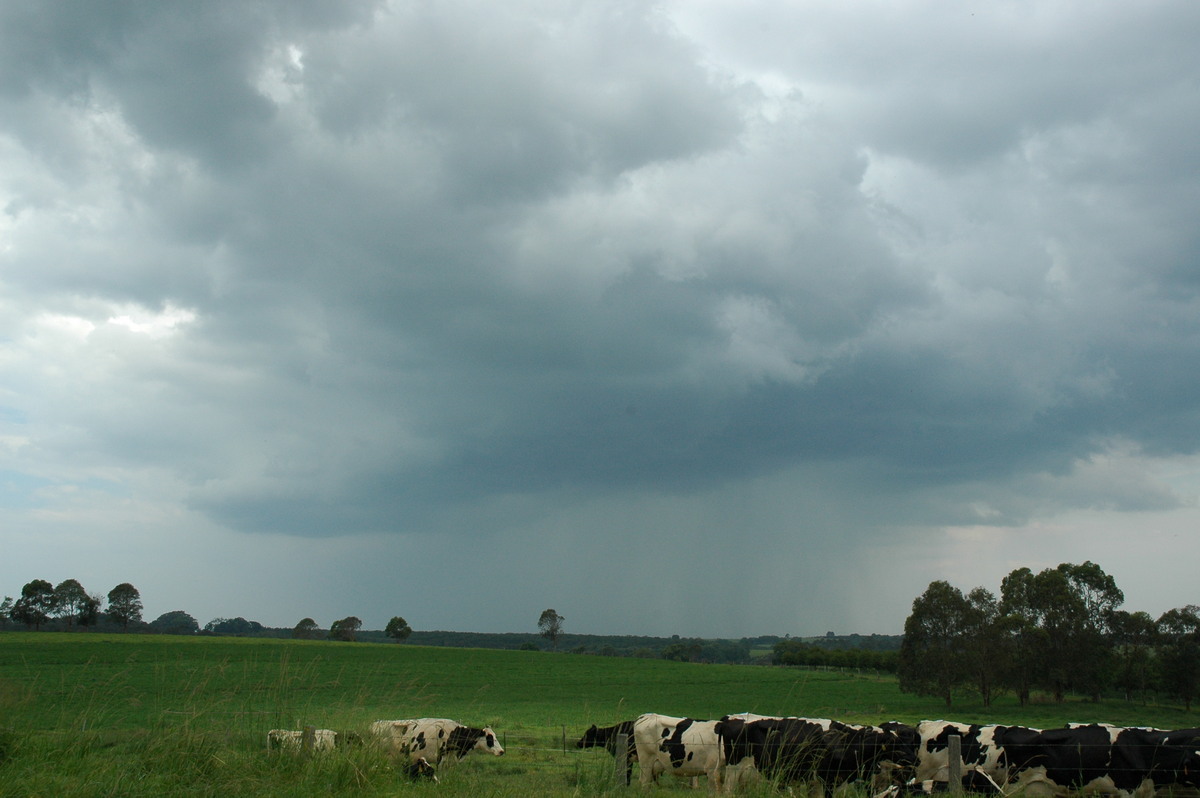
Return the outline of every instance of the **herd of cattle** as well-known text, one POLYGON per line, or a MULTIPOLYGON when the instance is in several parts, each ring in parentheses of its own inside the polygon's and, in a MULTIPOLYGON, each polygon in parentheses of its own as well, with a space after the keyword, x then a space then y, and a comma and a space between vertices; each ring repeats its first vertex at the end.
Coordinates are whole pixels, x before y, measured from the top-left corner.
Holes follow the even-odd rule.
MULTIPOLYGON (((626 780, 637 762, 642 786, 652 785, 663 772, 681 778, 706 777, 711 789, 731 789, 759 777, 780 785, 818 784, 828 796, 843 784, 862 782, 874 795, 896 796, 903 792, 926 793, 948 789, 952 771, 960 770, 965 791, 996 794, 1057 795, 1073 792, 1149 798, 1159 791, 1200 790, 1200 728, 1173 730, 1078 723, 1055 729, 924 721, 915 726, 894 722, 871 727, 827 719, 765 716, 744 713, 708 720, 648 714, 604 728, 592 725, 576 744, 576 748, 603 747, 624 763, 626 780), (959 747, 959 762, 951 763, 952 746, 959 747)), ((505 752, 492 728, 473 728, 448 719, 423 718, 372 723, 369 736, 384 746, 413 778, 435 778, 435 766, 457 761, 475 750, 500 756, 505 752)), ((267 737, 270 745, 323 750, 361 738, 312 729, 306 744, 301 731, 272 730, 267 737)))

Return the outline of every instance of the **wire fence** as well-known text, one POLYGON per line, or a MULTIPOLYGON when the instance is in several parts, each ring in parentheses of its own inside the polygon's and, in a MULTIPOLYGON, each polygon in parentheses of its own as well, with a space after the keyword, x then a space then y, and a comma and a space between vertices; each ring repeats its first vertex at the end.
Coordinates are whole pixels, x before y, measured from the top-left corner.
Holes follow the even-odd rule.
MULTIPOLYGON (((1078 789, 1099 778, 1135 785, 1148 777, 1165 784, 1200 781, 1200 729, 1167 730, 1087 724, 1043 730, 1006 726, 973 726, 935 722, 915 746, 906 749, 910 756, 892 775, 903 775, 913 786, 918 778, 942 784, 953 793, 985 780, 1002 793, 1010 792, 1019 779, 1031 777, 1050 782, 1056 778, 1064 788, 1078 789), (998 729, 1015 729, 1028 733, 1021 745, 1006 745, 986 736, 998 729), (967 734, 945 734, 950 726, 967 734)), ((636 748, 632 735, 616 732, 586 745, 587 732, 569 724, 548 725, 511 734, 504 729, 494 732, 507 756, 517 757, 528 770, 587 765, 611 773, 615 783, 626 784, 630 766, 623 752, 636 748), (589 748, 603 748, 614 757, 610 767, 589 748)), ((720 761, 725 768, 724 755, 732 744, 777 763, 791 755, 810 763, 824 755, 838 736, 809 738, 804 744, 783 736, 760 736, 757 746, 746 746, 744 738, 718 736, 714 720, 692 723, 693 734, 679 736, 668 718, 641 741, 669 759, 672 745, 691 752, 697 761, 720 761)), ((267 748, 272 748, 267 728, 280 713, 270 710, 237 710, 209 711, 161 709, 164 719, 183 719, 185 731, 190 720, 217 714, 235 721, 224 728, 229 743, 238 747, 259 733, 267 748)), ((317 752, 318 726, 308 723, 292 733, 299 735, 289 748, 308 754, 317 752)), ((74 729, 46 730, 55 736, 90 732, 120 735, 120 730, 84 723, 74 729)), ((897 759, 898 747, 872 754, 869 771, 855 776, 875 776, 878 763, 897 759)), ((766 720, 815 724, 827 733, 836 720, 804 718, 776 718, 766 720)), ((369 746, 372 738, 368 728, 339 731, 369 746)), ((918 726, 906 726, 911 747, 918 726)), ((847 731, 881 728, 844 725, 847 731)), ((632 767, 636 775, 642 764, 633 760, 632 767)), ((211 733, 215 728, 207 725, 201 732, 211 733)), ((810 775, 821 776, 816 765, 810 775)))

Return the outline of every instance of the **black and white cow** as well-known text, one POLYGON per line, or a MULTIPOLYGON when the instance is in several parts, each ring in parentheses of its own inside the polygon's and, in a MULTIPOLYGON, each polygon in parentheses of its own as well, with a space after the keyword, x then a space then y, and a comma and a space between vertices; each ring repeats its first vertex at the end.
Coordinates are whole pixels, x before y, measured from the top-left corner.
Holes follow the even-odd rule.
POLYGON ((918 739, 916 728, 893 722, 880 727, 848 724, 821 718, 790 718, 726 716, 718 725, 728 767, 750 763, 764 776, 781 783, 820 781, 828 795, 842 783, 872 779, 874 787, 880 787, 879 781, 899 774, 902 780, 915 766, 918 739))
POLYGON ((825 735, 826 757, 821 776, 828 786, 860 781, 869 781, 874 792, 893 784, 902 784, 910 778, 915 771, 919 745, 919 735, 915 727, 895 721, 886 722, 878 726, 842 724, 835 721, 825 735))
POLYGON ((919 738, 919 748, 914 783, 931 790, 948 783, 950 759, 949 753, 950 737, 956 735, 960 738, 963 786, 971 792, 995 793, 1007 782, 1013 761, 1008 746, 1013 745, 1027 745, 1041 733, 1039 729, 1028 727, 991 724, 969 724, 938 720, 920 722, 917 727, 919 738))
POLYGON ((1074 790, 1111 795, 1152 795, 1156 790, 1181 787, 1200 788, 1200 729, 1164 730, 1139 727, 1118 727, 1105 724, 1076 724, 1071 726, 1043 731, 1026 740, 1005 740, 1005 755, 1009 768, 1009 779, 1023 790, 1037 784, 1056 794, 1074 790))
POLYGON ((405 766, 403 771, 410 781, 417 781, 426 780, 436 782, 440 781, 436 774, 436 768, 423 756, 419 756, 415 760, 411 761, 405 766))
POLYGON ((457 761, 476 750, 498 756, 504 755, 504 750, 492 729, 469 727, 450 719, 438 718, 375 721, 371 726, 371 732, 392 754, 413 759, 424 756, 435 764, 457 761))
POLYGON ((637 750, 634 735, 634 720, 628 720, 606 727, 600 728, 595 725, 590 726, 576 744, 577 748, 603 747, 615 757, 624 756, 626 767, 626 783, 630 781, 633 764, 637 759, 637 750), (617 751, 618 739, 619 735, 626 735, 627 746, 623 754, 617 751))
POLYGON ((719 790, 725 762, 724 751, 716 729, 718 722, 648 713, 640 716, 634 721, 634 735, 640 774, 640 783, 644 786, 652 785, 660 774, 665 773, 682 778, 707 776, 710 788, 719 790))
POLYGON ((961 737, 964 786, 974 791, 1064 794, 1071 791, 1121 796, 1150 796, 1158 789, 1182 787, 1200 788, 1200 728, 1171 731, 1140 727, 1126 728, 1103 724, 1073 724, 1067 727, 1043 730, 1017 726, 980 726, 928 720, 920 724, 921 746, 916 782, 928 788, 948 781, 948 735, 957 734, 961 737))

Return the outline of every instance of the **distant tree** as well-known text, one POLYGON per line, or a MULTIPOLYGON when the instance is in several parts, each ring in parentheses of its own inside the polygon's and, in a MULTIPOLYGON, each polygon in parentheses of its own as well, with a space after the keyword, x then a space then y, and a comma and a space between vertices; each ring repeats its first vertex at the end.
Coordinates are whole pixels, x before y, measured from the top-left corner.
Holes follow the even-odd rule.
POLYGON ((408 638, 412 633, 412 629, 403 617, 396 616, 391 618, 385 628, 385 634, 389 637, 393 638, 398 642, 402 642, 408 638))
POLYGON ((300 639, 310 639, 314 638, 319 630, 317 623, 311 618, 306 617, 297 623, 292 632, 293 638, 300 639))
POLYGON ((197 621, 187 612, 180 610, 176 610, 162 614, 148 625, 153 631, 164 634, 188 635, 197 633, 200 629, 197 621))
POLYGON ((334 622, 331 626, 329 635, 332 639, 352 642, 356 641, 356 634, 362 625, 362 621, 353 615, 348 617, 334 622))
POLYGON ((10 617, 14 620, 32 627, 36 630, 40 630, 40 626, 48 621, 54 605, 54 586, 46 580, 35 579, 23 586, 21 596, 16 601, 10 613, 10 617))
POLYGON ((953 689, 961 683, 969 667, 965 636, 969 624, 970 604, 958 588, 939 580, 930 584, 926 591, 913 602, 912 612, 905 622, 904 637, 899 656, 899 686, 902 692, 941 697, 947 707, 951 707, 953 689))
POLYGON ((123 630, 127 631, 130 622, 140 622, 142 618, 143 607, 139 591, 131 584, 126 582, 116 586, 107 594, 108 604, 107 615, 113 621, 122 625, 123 630))
POLYGON ((696 642, 676 642, 668 645, 662 649, 660 656, 662 659, 686 662, 694 662, 699 660, 701 655, 701 645, 696 642))
POLYGON ((85 626, 96 617, 100 603, 87 593, 79 582, 74 579, 69 579, 62 582, 54 588, 54 592, 51 611, 54 616, 66 621, 69 630, 77 622, 85 626))
POLYGON ((1182 700, 1186 710, 1190 711, 1192 703, 1200 694, 1200 607, 1192 604, 1165 612, 1158 620, 1158 630, 1161 641, 1160 652, 1162 685, 1166 692, 1182 700))
POLYGON ((14 599, 9 596, 5 596, 2 602, 0 602, 0 623, 7 622, 10 618, 12 610, 14 606, 14 599))
POLYGON ((236 618, 216 618, 205 625, 204 631, 212 634, 230 636, 242 636, 255 634, 262 631, 264 627, 256 621, 248 621, 240 616, 236 618))
POLYGON ((558 640, 562 632, 563 624, 565 620, 564 616, 559 615, 554 609, 550 608, 543 611, 538 621, 539 634, 550 642, 553 649, 556 649, 558 640))

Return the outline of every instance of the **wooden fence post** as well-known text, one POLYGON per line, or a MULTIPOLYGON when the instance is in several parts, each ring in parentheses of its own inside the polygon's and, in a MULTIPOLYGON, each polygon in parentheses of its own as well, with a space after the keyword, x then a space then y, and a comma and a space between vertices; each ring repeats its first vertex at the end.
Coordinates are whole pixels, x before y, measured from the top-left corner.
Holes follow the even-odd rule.
POLYGON ((617 785, 624 786, 629 786, 628 748, 629 742, 629 735, 625 734, 618 734, 616 738, 616 743, 614 759, 615 765, 614 776, 614 780, 617 785))
POLYGON ((311 725, 306 725, 303 729, 301 739, 301 750, 304 756, 310 756, 314 749, 316 727, 311 725))
POLYGON ((951 734, 948 738, 949 771, 948 773, 949 789, 952 795, 959 795, 962 791, 962 781, 963 765, 961 757, 961 736, 951 734))

